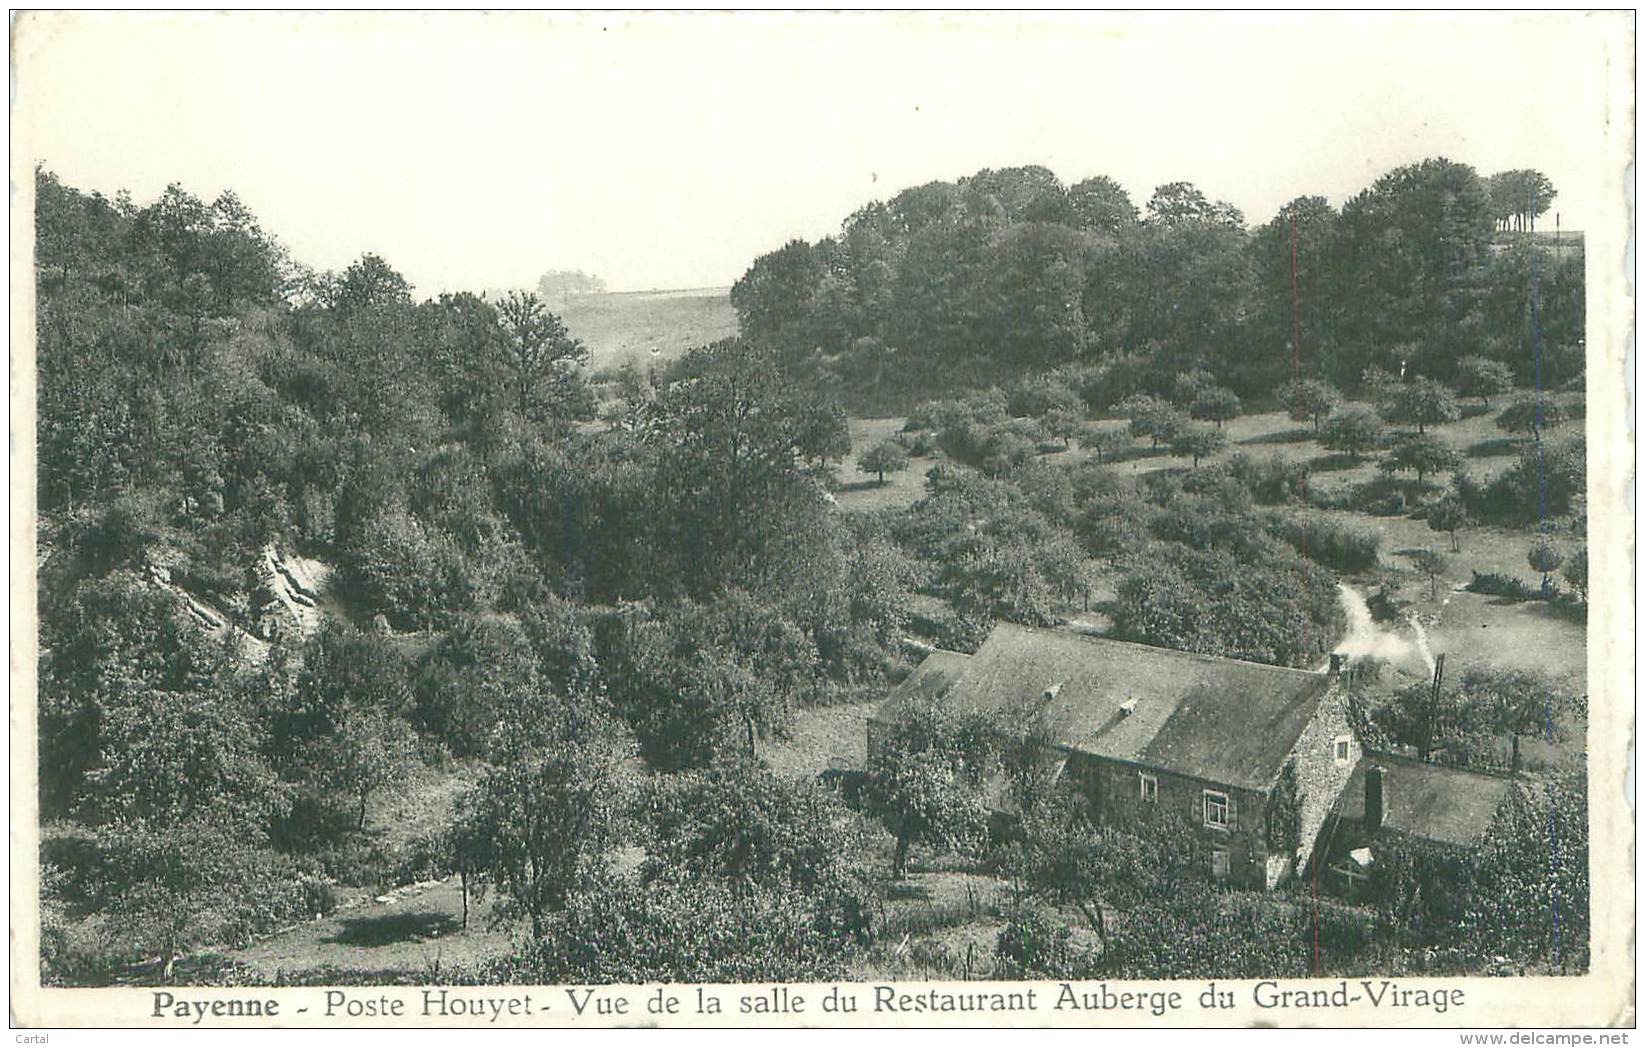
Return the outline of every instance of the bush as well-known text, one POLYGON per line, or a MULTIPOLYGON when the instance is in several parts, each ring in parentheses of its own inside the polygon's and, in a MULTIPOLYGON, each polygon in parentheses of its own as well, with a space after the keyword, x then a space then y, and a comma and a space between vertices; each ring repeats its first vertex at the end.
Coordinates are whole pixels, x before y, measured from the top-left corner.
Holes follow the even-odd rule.
POLYGON ((315 916, 327 916, 335 912, 339 903, 334 885, 324 878, 315 876, 304 876, 298 884, 303 897, 305 913, 315 916))
POLYGON ((1024 906, 1014 911, 996 937, 995 955, 1012 978, 1077 978, 1089 966, 1090 958, 1073 944, 1070 926, 1038 907, 1024 906))
POLYGON ((935 435, 926 429, 911 430, 905 429, 893 438, 904 448, 909 457, 929 457, 937 451, 937 444, 935 435))
POLYGON ((1471 580, 1466 588, 1470 592, 1487 595, 1507 597, 1519 601, 1531 601, 1544 599, 1541 587, 1527 583, 1516 576, 1494 572, 1481 572, 1473 571, 1471 580))
POLYGON ((1287 542, 1310 560, 1341 572, 1358 573, 1372 570, 1378 563, 1380 535, 1372 529, 1324 517, 1274 514, 1268 518, 1267 528, 1270 533, 1287 542))
POLYGON ((809 901, 800 893, 751 885, 734 886, 709 878, 641 884, 613 879, 572 895, 566 908, 549 918, 544 938, 530 948, 524 963, 536 983, 589 985, 682 982, 822 981, 841 978, 853 946, 852 938, 823 930, 809 901))
POLYGON ((1240 451, 1231 456, 1227 463, 1230 473, 1246 487, 1255 502, 1268 505, 1302 501, 1306 498, 1311 470, 1305 462, 1287 460, 1277 452, 1258 460, 1240 451))
POLYGON ((1135 558, 1135 566, 1120 583, 1112 610, 1115 637, 1149 644, 1274 664, 1300 667, 1315 664, 1340 633, 1344 618, 1334 579, 1324 570, 1272 539, 1262 536, 1262 542, 1249 542, 1242 548, 1195 549, 1169 544, 1146 548, 1135 558))
POLYGON ((1564 444, 1534 444, 1524 449, 1515 465, 1483 485, 1468 476, 1460 475, 1455 480, 1457 493, 1471 518, 1478 520, 1519 526, 1563 515, 1571 510, 1575 499, 1584 492, 1586 480, 1585 444, 1581 437, 1564 444))

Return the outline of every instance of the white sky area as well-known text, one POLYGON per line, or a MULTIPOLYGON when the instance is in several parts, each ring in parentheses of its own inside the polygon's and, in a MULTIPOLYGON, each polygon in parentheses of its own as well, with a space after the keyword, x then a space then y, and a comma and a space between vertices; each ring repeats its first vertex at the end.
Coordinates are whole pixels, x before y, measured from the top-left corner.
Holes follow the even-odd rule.
POLYGON ((856 206, 933 179, 953 179, 983 168, 1042 163, 1069 184, 1097 173, 1116 178, 1142 207, 1157 184, 1187 179, 1261 223, 1297 194, 1323 194, 1336 206, 1393 166, 1441 154, 1482 172, 1536 166, 1554 181, 1563 228, 1578 228, 1616 203, 1603 195, 1618 173, 1595 170, 1606 121, 1632 122, 1631 102, 1604 90, 1632 60, 1631 16, 1496 12, 1453 14, 902 15, 42 14, 13 23, 13 139, 72 186, 151 201, 173 180, 206 200, 231 187, 301 262, 339 269, 367 250, 381 254, 424 294, 532 285, 543 270, 582 268, 621 290, 729 285, 754 258, 791 238, 830 235, 856 206))

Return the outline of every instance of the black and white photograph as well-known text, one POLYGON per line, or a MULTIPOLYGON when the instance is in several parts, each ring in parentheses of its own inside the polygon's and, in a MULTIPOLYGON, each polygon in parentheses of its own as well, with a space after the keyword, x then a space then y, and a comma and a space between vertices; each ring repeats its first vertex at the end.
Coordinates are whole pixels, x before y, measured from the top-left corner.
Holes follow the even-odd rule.
POLYGON ((1631 12, 770 13, 12 12, 11 996, 15 1026, 591 1025, 1630 1026, 1634 1024, 1633 16, 1631 12))

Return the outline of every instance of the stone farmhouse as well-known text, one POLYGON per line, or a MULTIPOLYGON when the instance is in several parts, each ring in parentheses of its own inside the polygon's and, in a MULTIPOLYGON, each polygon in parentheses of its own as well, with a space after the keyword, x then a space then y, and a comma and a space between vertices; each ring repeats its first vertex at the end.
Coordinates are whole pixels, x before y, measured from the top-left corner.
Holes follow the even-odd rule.
POLYGON ((973 656, 939 650, 928 656, 868 720, 868 748, 873 755, 912 703, 936 701, 955 714, 988 716, 1003 731, 1039 741, 1061 765, 1059 781, 1085 795, 1100 820, 1117 824, 1164 810, 1180 811, 1209 845, 1213 875, 1243 887, 1274 888, 1308 866, 1323 829, 1363 755, 1349 722, 1340 659, 1326 672, 1311 672, 1153 647, 1060 631, 1000 623, 973 656))

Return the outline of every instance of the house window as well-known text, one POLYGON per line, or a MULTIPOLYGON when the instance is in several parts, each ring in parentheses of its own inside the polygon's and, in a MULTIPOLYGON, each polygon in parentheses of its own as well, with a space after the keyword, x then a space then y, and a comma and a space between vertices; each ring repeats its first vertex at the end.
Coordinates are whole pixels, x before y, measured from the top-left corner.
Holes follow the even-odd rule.
POLYGON ((1230 859, 1229 850, 1219 848, 1212 851, 1212 872, 1215 879, 1219 881, 1228 879, 1230 868, 1230 859))
POLYGON ((1333 755, 1335 762, 1340 765, 1348 764, 1350 757, 1350 745, 1351 737, 1343 734, 1335 739, 1333 745, 1333 755))
POLYGON ((1227 794, 1215 791, 1205 790, 1203 796, 1204 822, 1206 826, 1223 829, 1227 829, 1229 825, 1229 799, 1227 794))
POLYGON ((1156 776, 1142 771, 1139 776, 1140 800, 1145 803, 1158 803, 1158 782, 1156 776))

